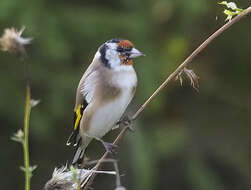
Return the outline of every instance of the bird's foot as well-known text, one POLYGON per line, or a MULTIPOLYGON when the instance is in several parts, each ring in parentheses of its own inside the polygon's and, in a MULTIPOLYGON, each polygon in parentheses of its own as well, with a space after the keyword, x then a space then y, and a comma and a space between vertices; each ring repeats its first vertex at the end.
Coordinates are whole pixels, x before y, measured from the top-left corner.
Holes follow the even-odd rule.
POLYGON ((135 130, 132 123, 133 121, 130 117, 126 115, 127 116, 125 116, 119 120, 116 124, 119 125, 121 125, 122 123, 123 127, 126 127, 132 132, 136 131, 135 130))
POLYGON ((116 154, 117 153, 116 149, 118 146, 111 143, 105 142, 103 140, 103 144, 107 152, 112 154, 116 154))
POLYGON ((112 153, 113 154, 118 153, 116 151, 117 145, 112 144, 114 143, 109 143, 104 141, 100 138, 96 138, 96 140, 100 141, 103 145, 105 149, 108 153, 112 153))

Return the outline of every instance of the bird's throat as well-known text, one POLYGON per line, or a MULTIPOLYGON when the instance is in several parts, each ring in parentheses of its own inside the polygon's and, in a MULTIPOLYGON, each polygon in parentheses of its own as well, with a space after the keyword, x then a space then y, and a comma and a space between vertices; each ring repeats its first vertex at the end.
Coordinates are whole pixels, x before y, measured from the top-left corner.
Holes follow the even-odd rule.
POLYGON ((123 60, 123 64, 128 65, 132 65, 133 63, 132 59, 125 59, 127 60, 123 60))
POLYGON ((120 55, 119 57, 123 65, 132 65, 133 64, 133 60, 128 58, 127 56, 122 56, 120 55))

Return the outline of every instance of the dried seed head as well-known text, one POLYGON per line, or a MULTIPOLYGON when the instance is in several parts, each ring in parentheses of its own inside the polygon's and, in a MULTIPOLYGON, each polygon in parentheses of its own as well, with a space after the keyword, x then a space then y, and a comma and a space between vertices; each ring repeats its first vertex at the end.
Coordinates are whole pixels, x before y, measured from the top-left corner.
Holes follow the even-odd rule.
POLYGON ((183 86, 183 77, 182 79, 183 69, 175 78, 175 80, 179 80, 181 86, 183 86))
POLYGON ((53 174, 52 173, 52 178, 47 182, 44 188, 44 190, 57 190, 55 189, 62 190, 73 190, 73 187, 72 187, 74 183, 71 176, 72 175, 71 173, 67 171, 67 166, 60 168, 55 168, 53 174))
POLYGON ((44 190, 76 190, 79 186, 80 184, 84 186, 86 184, 83 184, 86 179, 90 177, 93 173, 100 173, 105 174, 116 175, 116 172, 112 171, 98 171, 90 169, 91 170, 85 169, 79 169, 71 167, 70 171, 67 167, 68 166, 64 166, 60 168, 55 168, 54 173, 53 171, 52 177, 46 184, 44 188, 44 190))
POLYGON ((18 54, 22 54, 22 55, 26 53, 24 46, 31 43, 32 39, 33 38, 24 38, 21 36, 25 28, 24 26, 20 31, 19 31, 14 28, 6 28, 4 31, 4 33, 0 39, 0 45, 2 50, 5 51, 12 53, 18 54))
POLYGON ((175 79, 180 81, 181 87, 183 83, 183 73, 185 73, 185 74, 188 78, 190 81, 191 86, 197 91, 199 91, 199 78, 194 72, 192 69, 187 69, 185 66, 184 69, 177 75, 175 79))

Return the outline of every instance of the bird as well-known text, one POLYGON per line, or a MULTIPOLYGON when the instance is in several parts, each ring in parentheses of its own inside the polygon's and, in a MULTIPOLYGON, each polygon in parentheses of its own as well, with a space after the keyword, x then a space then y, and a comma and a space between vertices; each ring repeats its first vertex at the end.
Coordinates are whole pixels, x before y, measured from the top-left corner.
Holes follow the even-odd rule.
POLYGON ((108 152, 113 152, 114 146, 112 143, 108 143, 102 140, 102 137, 111 130, 118 127, 118 124, 125 111, 135 94, 137 83, 137 75, 133 66, 133 59, 144 55, 142 52, 135 48, 132 42, 126 39, 120 38, 114 38, 103 43, 98 49, 91 63, 83 75, 78 85, 76 92, 76 99, 74 109, 73 130, 67 141, 66 145, 72 145, 76 147, 75 155, 72 161, 72 165, 78 165, 82 163, 86 148, 93 139, 100 141, 108 152))

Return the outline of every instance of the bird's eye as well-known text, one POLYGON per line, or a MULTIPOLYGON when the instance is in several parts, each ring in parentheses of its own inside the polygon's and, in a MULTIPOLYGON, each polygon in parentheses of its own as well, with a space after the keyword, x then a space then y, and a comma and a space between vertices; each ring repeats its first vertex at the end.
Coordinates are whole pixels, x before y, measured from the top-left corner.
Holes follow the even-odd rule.
POLYGON ((128 48, 124 48, 125 53, 126 52, 129 52, 133 49, 129 47, 128 48))
POLYGON ((119 52, 123 52, 124 50, 124 48, 120 47, 118 47, 117 50, 119 52))
POLYGON ((133 49, 130 47, 126 48, 122 47, 118 47, 117 50, 118 52, 122 53, 127 52, 129 52, 133 49))

